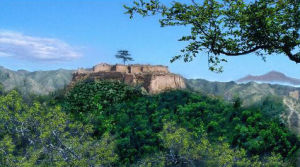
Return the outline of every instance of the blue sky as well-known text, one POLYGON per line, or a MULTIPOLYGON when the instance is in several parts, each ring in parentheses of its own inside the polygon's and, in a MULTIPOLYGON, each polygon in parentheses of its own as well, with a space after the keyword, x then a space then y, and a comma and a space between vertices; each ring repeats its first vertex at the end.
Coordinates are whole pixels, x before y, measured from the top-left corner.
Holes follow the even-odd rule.
MULTIPOLYGON (((235 80, 248 74, 259 75, 272 70, 280 71, 292 77, 300 78, 300 65, 290 61, 284 55, 273 55, 267 57, 267 62, 263 62, 260 57, 254 55, 250 55, 238 57, 228 58, 228 63, 224 63, 224 72, 220 74, 208 71, 207 57, 205 53, 201 54, 191 63, 185 63, 180 60, 171 64, 169 61, 172 57, 178 54, 180 49, 184 48, 184 43, 176 41, 189 30, 187 27, 172 27, 162 28, 159 26, 157 17, 149 17, 145 18, 137 17, 131 20, 124 13, 123 4, 129 4, 131 0, 1 0, 0 3, 1 8, 0 13, 0 65, 14 70, 23 69, 32 71, 39 70, 49 70, 61 68, 70 69, 76 69, 80 67, 91 67, 96 64, 101 62, 112 63, 112 64, 121 62, 113 57, 118 49, 128 49, 136 61, 132 63, 151 64, 160 64, 169 66, 171 72, 180 74, 188 78, 204 78, 210 80, 226 81, 235 80)), ((164 2, 170 2, 169 0, 165 0, 164 2)))

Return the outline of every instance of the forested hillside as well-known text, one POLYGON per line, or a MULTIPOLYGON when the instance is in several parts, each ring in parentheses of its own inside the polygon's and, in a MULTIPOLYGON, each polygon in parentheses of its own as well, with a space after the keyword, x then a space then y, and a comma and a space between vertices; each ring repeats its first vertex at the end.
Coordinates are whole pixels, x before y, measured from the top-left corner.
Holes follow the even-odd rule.
MULTIPOLYGON (((71 82, 72 78, 72 74, 75 70, 66 70, 62 69, 50 71, 37 71, 31 72, 23 70, 14 71, 0 66, 0 83, 2 83, 5 92, 13 89, 17 89, 22 95, 36 94, 41 95, 46 95, 52 92, 54 92, 65 87, 71 82)), ((223 97, 227 100, 232 100, 236 95, 243 99, 248 99, 243 101, 246 104, 252 104, 257 101, 264 97, 271 95, 276 96, 288 96, 289 92, 299 90, 300 92, 300 88, 288 86, 281 85, 265 84, 260 84, 253 82, 248 83, 244 84, 238 84, 232 81, 230 82, 213 82, 202 79, 184 79, 189 89, 190 90, 218 96, 223 97)))
POLYGON ((2 83, 4 87, 5 91, 10 91, 8 90, 16 89, 24 95, 34 94, 45 95, 46 95, 59 89, 63 89, 65 86, 69 84, 72 78, 72 74, 73 70, 66 70, 62 69, 50 71, 40 71, 30 72, 25 70, 21 70, 15 71, 7 69, 3 67, 0 67, 0 83, 2 83))
POLYGON ((191 91, 195 91, 207 94, 218 96, 225 99, 226 100, 231 100, 236 97, 243 99, 244 106, 245 105, 250 105, 260 101, 264 98, 268 96, 279 96, 277 97, 289 96, 289 93, 293 91, 300 91, 300 88, 275 84, 260 83, 252 82, 241 84, 239 84, 233 81, 229 82, 213 82, 202 79, 186 79, 186 82, 188 87, 191 91))
POLYGON ((270 101, 261 106, 254 106, 247 108, 242 108, 240 99, 236 99, 233 104, 226 102, 221 99, 187 91, 171 91, 152 96, 142 94, 140 90, 118 82, 80 82, 72 89, 63 94, 58 94, 54 97, 44 98, 35 97, 30 102, 24 102, 21 95, 14 91, 0 95, 1 110, 0 119, 2 123, 0 134, 0 166, 7 166, 202 166, 285 166, 293 166, 295 162, 295 154, 299 147, 299 138, 289 131, 279 117, 268 117, 268 108, 275 104, 270 101))

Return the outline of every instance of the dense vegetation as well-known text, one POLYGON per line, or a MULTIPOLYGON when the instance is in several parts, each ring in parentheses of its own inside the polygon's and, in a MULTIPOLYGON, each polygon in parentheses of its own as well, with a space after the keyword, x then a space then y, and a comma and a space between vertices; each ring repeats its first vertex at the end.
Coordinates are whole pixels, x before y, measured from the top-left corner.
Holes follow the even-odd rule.
POLYGON ((24 101, 21 95, 15 91, 0 95, 0 166, 254 166, 292 166, 294 162, 294 156, 299 146, 299 139, 289 131, 278 117, 270 117, 266 114, 275 108, 280 108, 280 103, 272 98, 268 98, 261 104, 248 108, 241 108, 241 100, 237 98, 232 105, 217 98, 197 94, 186 91, 172 91, 153 96, 143 95, 139 90, 118 82, 81 82, 64 95, 60 92, 51 97, 39 96, 32 96, 30 101, 24 101))
POLYGON ((216 163, 217 166, 225 164, 251 166, 254 162, 261 163, 276 163, 281 164, 285 161, 291 160, 299 145, 298 138, 289 131, 278 117, 266 117, 267 109, 272 101, 266 101, 264 105, 255 106, 251 108, 243 108, 239 106, 241 102, 237 99, 233 105, 225 102, 220 99, 197 94, 185 91, 172 91, 153 96, 142 95, 139 90, 130 87, 120 83, 100 82, 83 82, 76 85, 66 96, 64 106, 65 111, 71 113, 74 119, 85 123, 94 125, 94 136, 100 138, 102 134, 109 133, 114 137, 116 145, 116 152, 118 155, 120 164, 139 164, 143 166, 147 164, 169 166, 173 166, 186 164, 193 165, 216 163), (229 151, 231 154, 222 154, 229 151), (272 158, 272 162, 267 160, 272 158))
POLYGON ((92 136, 93 132, 92 125, 85 124, 85 125, 77 121, 72 121, 69 116, 69 115, 61 111, 61 107, 57 106, 53 107, 47 106, 35 101, 33 104, 29 105, 23 102, 22 97, 15 91, 11 91, 9 94, 0 96, 0 166, 6 166, 10 167, 15 166, 21 167, 42 166, 109 166, 117 160, 118 156, 114 152, 115 145, 109 133, 104 133, 101 138, 97 140, 92 136))

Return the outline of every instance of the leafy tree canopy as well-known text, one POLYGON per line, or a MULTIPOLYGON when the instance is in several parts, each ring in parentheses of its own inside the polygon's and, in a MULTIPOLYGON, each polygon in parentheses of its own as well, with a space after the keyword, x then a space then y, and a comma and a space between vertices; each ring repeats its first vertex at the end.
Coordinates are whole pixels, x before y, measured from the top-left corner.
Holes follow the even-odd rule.
POLYGON ((126 62, 129 61, 134 61, 134 60, 131 56, 131 55, 128 50, 119 50, 117 54, 115 56, 116 58, 124 60, 123 61, 124 66, 126 62))
POLYGON ((15 91, 11 91, 6 96, 0 96, 0 103, 1 107, 0 112, 0 166, 24 166, 24 167, 39 166, 110 166, 118 160, 118 156, 114 153, 115 145, 109 133, 104 133, 101 138, 101 140, 95 140, 92 135, 93 130, 91 125, 83 125, 82 123, 75 121, 71 121, 66 113, 61 111, 60 107, 58 106, 53 107, 45 106, 37 102, 29 106, 23 102, 21 95, 15 91))
POLYGON ((244 149, 232 149, 228 143, 222 141, 222 138, 219 139, 218 143, 214 144, 209 141, 204 135, 200 138, 196 136, 192 133, 183 128, 177 128, 174 122, 170 122, 163 125, 163 130, 159 134, 160 137, 165 146, 167 151, 156 154, 145 158, 138 162, 136 166, 145 167, 145 166, 149 167, 154 166, 160 167, 169 166, 176 167, 189 166, 193 167, 200 166, 246 166, 251 167, 280 166, 289 166, 289 164, 284 162, 279 154, 272 154, 260 160, 258 156, 249 157, 244 149))
POLYGON ((159 21, 162 27, 169 26, 187 26, 191 28, 190 33, 178 40, 188 42, 187 46, 181 50, 181 54, 172 58, 171 62, 181 58, 186 62, 192 61, 197 55, 203 51, 207 52, 211 71, 222 72, 221 62, 226 62, 226 59, 222 58, 224 55, 229 56, 239 56, 251 53, 255 53, 262 56, 264 60, 266 55, 274 54, 285 54, 292 61, 299 63, 300 59, 300 0, 257 0, 253 1, 237 0, 225 0, 221 1, 213 0, 191 0, 190 3, 183 3, 176 1, 168 5, 163 4, 158 0, 140 0, 134 2, 133 6, 124 6, 131 19, 135 13, 143 16, 160 15, 161 19, 159 21))
MULTIPOLYGON (((125 164, 129 166, 135 164, 138 166, 169 166, 179 166, 188 163, 197 165, 198 162, 212 164, 211 166, 222 166, 221 164, 232 163, 227 166, 234 166, 238 163, 248 163, 261 160, 267 158, 275 158, 278 163, 291 159, 300 146, 299 139, 287 129, 287 127, 276 117, 269 117, 264 113, 274 108, 280 106, 280 104, 272 105, 271 99, 262 106, 250 108, 243 108, 239 105, 235 105, 229 104, 220 99, 201 95, 185 91, 172 91, 159 94, 154 96, 142 95, 140 91, 118 82, 96 81, 86 83, 82 82, 75 85, 73 89, 68 92, 65 103, 65 111, 73 116, 80 121, 94 125, 95 136, 101 137, 103 133, 108 132, 115 137, 116 148, 116 152, 119 158, 120 166, 125 164), (212 157, 219 159, 211 162, 212 157)), ((287 166, 285 165, 272 165, 275 166, 287 166)))

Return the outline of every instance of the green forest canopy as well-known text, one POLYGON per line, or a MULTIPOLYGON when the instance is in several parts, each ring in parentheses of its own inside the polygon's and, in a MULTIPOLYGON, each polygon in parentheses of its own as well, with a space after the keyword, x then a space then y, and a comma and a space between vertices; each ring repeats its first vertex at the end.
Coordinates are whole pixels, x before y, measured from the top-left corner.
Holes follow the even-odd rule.
POLYGON ((263 107, 241 108, 238 101, 234 105, 226 103, 222 100, 215 98, 184 91, 172 91, 153 96, 143 95, 136 89, 118 82, 102 82, 82 82, 77 84, 67 95, 65 101, 65 111, 71 113, 76 120, 87 123, 92 123, 94 126, 95 135, 100 137, 103 133, 108 132, 115 137, 116 145, 116 151, 122 164, 131 164, 151 162, 155 163, 162 162, 175 165, 174 162, 191 163, 205 163, 209 164, 213 162, 221 164, 226 163, 238 164, 239 162, 246 163, 241 159, 248 159, 248 163, 263 160, 266 162, 270 155, 279 158, 273 162, 281 162, 280 157, 286 162, 290 161, 295 153, 299 146, 299 139, 287 129, 284 123, 277 117, 266 117, 267 108, 270 108, 273 102, 269 99, 265 102, 263 107), (232 156, 227 159, 220 153, 226 150, 232 152, 232 156), (189 141, 185 144, 177 146, 176 142, 184 142, 184 140, 189 141), (182 136, 182 141, 177 141, 175 135, 182 136), (210 152, 203 152, 204 147, 209 147, 210 152), (170 150, 175 151, 173 155, 168 154, 170 150), (174 154, 177 159, 170 159, 174 154), (93 96, 89 93, 93 91, 93 96), (236 163, 233 159, 237 159, 236 163))
MULTIPOLYGON (((292 133, 278 117, 270 117, 266 114, 275 103, 269 98, 260 106, 254 106, 250 108, 242 108, 238 99, 232 104, 216 98, 185 91, 171 91, 152 96, 142 94, 140 90, 118 82, 95 81, 97 82, 81 82, 77 84, 64 95, 58 92, 59 97, 33 97, 28 102, 24 102, 21 95, 14 90, 6 94, 0 94, 0 166, 144 166, 246 166, 258 167, 263 166, 280 166, 284 167, 294 165, 296 152, 299 147, 299 139, 292 133)), ((281 106, 276 101, 276 106, 281 106)))

